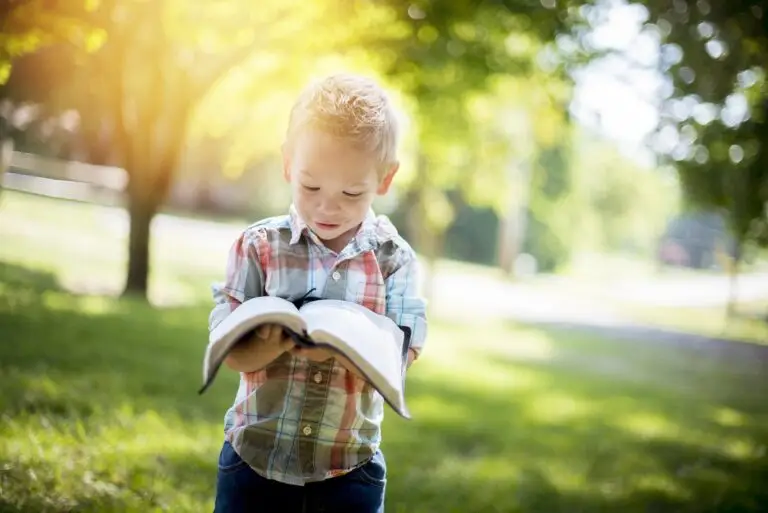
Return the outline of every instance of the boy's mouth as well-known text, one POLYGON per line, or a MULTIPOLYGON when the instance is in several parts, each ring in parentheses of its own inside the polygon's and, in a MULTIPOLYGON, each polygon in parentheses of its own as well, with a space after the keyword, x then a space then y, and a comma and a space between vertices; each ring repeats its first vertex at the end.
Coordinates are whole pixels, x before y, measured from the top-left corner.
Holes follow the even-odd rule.
POLYGON ((330 230, 338 228, 340 226, 339 224, 329 223, 316 222, 317 227, 318 227, 325 230, 330 230))

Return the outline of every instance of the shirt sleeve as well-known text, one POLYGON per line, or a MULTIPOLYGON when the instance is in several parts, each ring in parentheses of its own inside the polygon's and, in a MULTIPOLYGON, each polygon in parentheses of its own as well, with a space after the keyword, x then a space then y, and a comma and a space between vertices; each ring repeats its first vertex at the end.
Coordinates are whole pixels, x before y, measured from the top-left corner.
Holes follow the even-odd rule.
POLYGON ((419 262, 414 252, 410 250, 403 250, 402 263, 386 280, 386 313, 398 326, 409 328, 411 332, 410 337, 410 347, 418 356, 425 344, 427 332, 426 309, 426 300, 421 294, 421 272, 419 262))
POLYGON ((209 330, 212 330, 243 302, 254 297, 258 297, 264 294, 265 275, 263 271, 267 266, 269 252, 269 245, 264 232, 260 230, 249 230, 242 233, 231 246, 228 255, 226 269, 226 280, 222 283, 212 284, 212 294, 214 306, 209 316, 209 330))

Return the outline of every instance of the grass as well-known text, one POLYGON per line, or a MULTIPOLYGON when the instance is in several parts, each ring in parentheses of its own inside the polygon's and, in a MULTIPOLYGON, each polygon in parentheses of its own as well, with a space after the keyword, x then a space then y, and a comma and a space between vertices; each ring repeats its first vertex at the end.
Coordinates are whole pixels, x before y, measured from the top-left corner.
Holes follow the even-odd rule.
POLYGON ((755 301, 738 305, 734 315, 729 317, 725 307, 674 308, 664 307, 643 307, 636 305, 631 305, 627 307, 625 312, 627 316, 637 322, 669 329, 706 336, 763 344, 768 344, 768 301, 755 301))
MULTIPOLYGON (((702 277, 717 277, 727 281, 727 276, 721 271, 666 267, 660 269, 654 262, 613 255, 582 254, 567 271, 567 284, 571 294, 577 294, 581 297, 611 306, 616 314, 636 323, 714 338, 719 338, 764 344, 768 344, 768 295, 763 295, 762 299, 737 300, 735 315, 728 318, 725 297, 722 305, 696 307, 658 306, 635 300, 631 292, 626 295, 616 293, 616 288, 629 284, 646 284, 661 280, 668 280, 684 285, 687 280, 695 280, 702 277)), ((764 272, 766 263, 764 255, 750 266, 745 266, 741 273, 764 272)), ((555 279, 552 284, 540 279, 535 286, 539 288, 551 286, 553 291, 564 289, 562 280, 555 279)), ((723 296, 728 293, 724 287, 723 296)))
MULTIPOLYGON (((428 352, 410 372, 406 396, 415 418, 409 422, 387 414, 384 448, 389 468, 387 512, 527 513, 592 512, 758 513, 768 511, 768 419, 766 355, 762 347, 738 343, 699 347, 660 341, 616 338, 577 329, 524 326, 499 320, 475 326, 437 317, 432 323, 428 352)), ((208 309, 206 284, 216 274, 214 265, 197 258, 220 249, 177 235, 171 251, 166 242, 156 244, 153 295, 168 300, 162 307, 116 300, 101 293, 119 286, 122 262, 118 251, 84 252, 67 243, 67 236, 92 243, 91 248, 114 248, 124 235, 104 227, 104 220, 88 206, 9 196, 0 212, 0 475, 0 512, 211 512, 223 414, 233 398, 237 377, 224 371, 204 396, 197 396, 208 309)))

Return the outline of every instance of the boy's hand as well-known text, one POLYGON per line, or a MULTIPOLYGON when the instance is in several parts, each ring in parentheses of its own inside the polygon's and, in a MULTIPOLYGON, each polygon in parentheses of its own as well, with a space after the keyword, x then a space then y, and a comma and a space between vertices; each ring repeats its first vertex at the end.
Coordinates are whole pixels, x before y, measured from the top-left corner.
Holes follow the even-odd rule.
POLYGON ((406 368, 409 368, 413 362, 416 358, 416 352, 412 349, 408 349, 407 357, 407 361, 406 368))
POLYGON ((289 351, 292 346, 292 342, 289 336, 284 333, 282 326, 275 324, 266 324, 258 327, 252 339, 257 343, 265 350, 279 352, 289 351))
POLYGON ((230 368, 239 372, 255 372, 264 368, 292 347, 290 337, 284 335, 282 326, 271 324, 258 327, 254 334, 245 340, 235 345, 226 357, 225 362, 230 368))

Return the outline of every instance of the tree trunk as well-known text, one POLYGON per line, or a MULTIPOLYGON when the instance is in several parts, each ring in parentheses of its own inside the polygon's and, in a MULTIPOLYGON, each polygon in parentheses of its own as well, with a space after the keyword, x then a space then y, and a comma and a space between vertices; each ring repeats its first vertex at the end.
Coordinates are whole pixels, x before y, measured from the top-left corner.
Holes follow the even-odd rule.
POLYGON ((497 257, 499 267, 504 275, 508 277, 514 277, 515 273, 515 262, 520 252, 520 248, 518 242, 519 238, 517 212, 512 212, 511 208, 509 213, 499 219, 498 240, 498 253, 497 257))
POLYGON ((3 185, 5 174, 9 168, 13 154, 14 148, 14 140, 9 138, 6 139, 2 138, 0 132, 0 193, 2 193, 3 185))
POLYGON ((123 296, 130 296, 147 300, 151 259, 150 249, 151 243, 151 222, 165 200, 171 187, 186 133, 187 115, 191 110, 182 105, 176 114, 147 116, 143 124, 142 134, 129 137, 125 131, 119 131, 117 140, 122 143, 125 167, 129 179, 127 189, 128 210, 130 222, 127 271, 123 296))
POLYGON ((443 253, 446 228, 432 225, 428 222, 427 208, 429 208, 425 190, 417 190, 412 205, 412 211, 416 214, 411 216, 416 241, 424 260, 422 268, 424 272, 423 283, 423 292, 426 299, 430 302, 434 297, 433 293, 437 272, 437 262, 443 253))
POLYGON ((407 212, 408 234, 411 238, 417 251, 423 256, 422 269, 424 274, 422 278, 423 282, 423 294, 428 301, 432 299, 436 272, 436 262, 442 251, 444 240, 444 230, 440 230, 430 225, 429 218, 426 211, 429 207, 427 197, 430 188, 427 157, 419 151, 417 162, 416 175, 414 180, 403 201, 407 206, 407 212))
POLYGON ((404 199, 407 206, 407 227, 408 233, 417 252, 423 256, 424 260, 422 268, 424 273, 423 280, 423 291, 428 300, 431 296, 432 284, 432 280, 434 273, 434 241, 429 227, 426 218, 424 207, 423 191, 421 188, 422 182, 417 182, 411 190, 409 190, 404 199))
POLYGON ((730 280, 729 289, 729 297, 727 307, 727 319, 730 320, 735 316, 738 299, 738 276, 742 257, 743 241, 740 237, 736 242, 733 260, 729 269, 730 280))
POLYGON ((123 295, 147 299, 151 255, 150 251, 151 235, 151 222, 160 207, 153 194, 144 194, 132 192, 133 188, 129 187, 128 208, 130 227, 128 252, 127 274, 123 295))
POLYGON ((164 147, 164 151, 155 153, 152 158, 148 158, 140 151, 147 146, 137 145, 126 157, 126 169, 129 179, 127 190, 128 211, 130 223, 126 280, 123 295, 147 300, 151 258, 151 222, 163 203, 170 188, 179 151, 179 143, 164 147))
POLYGON ((436 274, 437 260, 442 255, 444 242, 444 232, 439 232, 431 230, 426 232, 425 237, 427 243, 426 245, 427 251, 425 252, 426 266, 426 274, 423 285, 424 289, 424 296, 428 301, 432 301, 434 297, 434 289, 436 274))
POLYGON ((527 227, 528 208, 530 197, 531 178, 531 165, 526 161, 517 161, 513 160, 510 164, 509 179, 512 185, 512 191, 508 199, 507 210, 499 220, 499 229, 497 235, 497 260, 499 268, 507 278, 516 278, 516 263, 523 250, 527 227))

